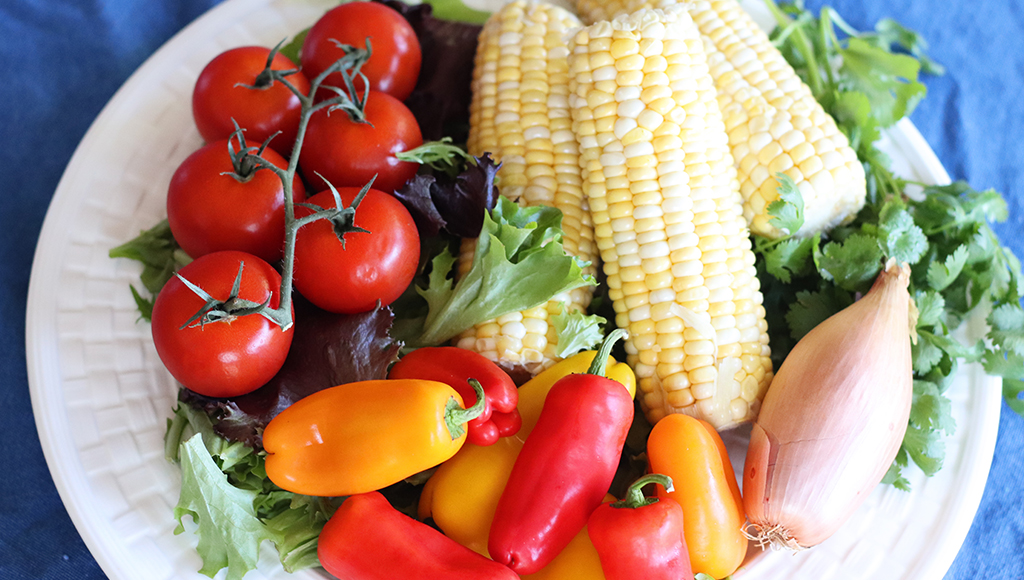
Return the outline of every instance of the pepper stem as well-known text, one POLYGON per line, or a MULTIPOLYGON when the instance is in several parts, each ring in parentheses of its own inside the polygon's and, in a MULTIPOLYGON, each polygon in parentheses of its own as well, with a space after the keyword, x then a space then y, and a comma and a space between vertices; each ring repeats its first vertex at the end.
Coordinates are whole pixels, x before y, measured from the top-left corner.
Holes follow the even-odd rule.
POLYGON ((609 333, 600 346, 593 361, 588 369, 586 374, 590 374, 604 377, 606 373, 607 360, 614 345, 617 341, 627 336, 627 332, 622 329, 616 329, 609 333))
POLYGON ((484 392, 481 383, 475 379, 471 378, 467 381, 473 388, 477 398, 476 402, 471 406, 464 409, 454 397, 450 398, 445 409, 445 422, 453 441, 462 437, 466 434, 465 424, 474 419, 482 415, 486 409, 486 401, 484 392))
POLYGON ((635 509, 656 503, 660 500, 656 497, 646 497, 643 492, 643 487, 651 483, 659 484, 663 486, 668 493, 674 491, 672 479, 666 475, 654 473, 646 475, 640 478, 630 485, 623 500, 609 504, 614 508, 624 508, 635 509))

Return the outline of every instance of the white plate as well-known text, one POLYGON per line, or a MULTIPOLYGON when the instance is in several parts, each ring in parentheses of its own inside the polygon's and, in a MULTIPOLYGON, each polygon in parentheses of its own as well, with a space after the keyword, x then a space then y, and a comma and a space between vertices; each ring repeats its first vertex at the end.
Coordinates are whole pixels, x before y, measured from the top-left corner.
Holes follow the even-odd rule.
MULTIPOLYGON (((53 198, 39 239, 31 279, 26 322, 29 383, 40 439, 53 479, 75 525, 105 573, 113 580, 201 578, 194 534, 173 535, 175 506, 181 477, 164 459, 162 438, 177 387, 159 363, 146 324, 140 323, 127 285, 136 281, 140 269, 133 261, 108 259, 107 251, 163 218, 165 189, 176 166, 202 143, 191 119, 190 96, 194 80, 207 61, 226 48, 249 44, 272 45, 309 25, 336 0, 228 0, 187 27, 158 51, 122 87, 98 117, 73 156, 53 198)), ((880 577, 937 580, 944 575, 964 539, 982 495, 996 439, 1000 401, 1000 384, 973 367, 962 370, 950 392, 958 430, 947 442, 947 466, 933 479, 909 469, 914 491, 908 494, 881 485, 848 525, 825 544, 796 556, 769 554, 744 571, 744 579, 777 578, 851 579, 880 577)), ((888 146, 901 174, 927 182, 948 183, 947 174, 914 127, 906 121, 894 129, 888 146)), ((245 578, 323 578, 319 570, 288 576, 266 545, 259 568, 245 578)))

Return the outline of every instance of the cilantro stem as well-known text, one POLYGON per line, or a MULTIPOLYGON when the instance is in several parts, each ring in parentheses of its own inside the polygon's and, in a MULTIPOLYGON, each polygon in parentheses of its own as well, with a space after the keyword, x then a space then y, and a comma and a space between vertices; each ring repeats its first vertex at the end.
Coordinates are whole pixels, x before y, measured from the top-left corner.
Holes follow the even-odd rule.
MULTIPOLYGON (((815 53, 809 40, 802 27, 794 27, 791 33, 795 45, 807 63, 807 81, 816 99, 821 99, 823 90, 820 70, 815 53)), ((788 26, 791 22, 790 18, 784 14, 774 0, 764 0, 767 7, 772 13, 781 28, 788 26)))

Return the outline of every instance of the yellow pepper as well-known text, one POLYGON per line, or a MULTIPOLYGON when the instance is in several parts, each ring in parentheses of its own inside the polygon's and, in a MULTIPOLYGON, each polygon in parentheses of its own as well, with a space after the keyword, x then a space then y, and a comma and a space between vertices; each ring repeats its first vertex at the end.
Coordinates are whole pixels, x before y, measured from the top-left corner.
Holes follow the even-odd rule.
MULTIPOLYGON (((598 553, 589 536, 588 527, 585 526, 571 541, 565 549, 548 564, 537 573, 521 576, 522 580, 605 580, 605 578, 598 553)), ((616 498, 609 494, 604 498, 605 503, 613 502, 616 498)))
POLYGON ((265 465, 268 477, 281 488, 298 494, 320 496, 346 496, 375 491, 442 463, 456 454, 466 441, 465 424, 484 411, 484 395, 479 383, 472 381, 478 402, 469 409, 463 409, 462 397, 449 385, 434 381, 411 379, 365 381, 345 384, 320 391, 304 398, 285 409, 268 424, 263 435, 263 444, 267 454, 265 465))
MULTIPOLYGON (((560 378, 575 373, 586 373, 597 351, 586 351, 559 362, 542 372, 519 388, 518 410, 522 418, 522 427, 516 435, 499 439, 496 444, 484 447, 467 444, 452 458, 440 466, 425 486, 418 507, 418 514, 421 519, 432 517, 435 523, 445 534, 461 544, 487 557, 487 541, 496 506, 523 443, 536 424, 548 392, 560 378)), ((635 395, 636 379, 630 367, 609 357, 606 376, 624 385, 631 396, 635 395)))

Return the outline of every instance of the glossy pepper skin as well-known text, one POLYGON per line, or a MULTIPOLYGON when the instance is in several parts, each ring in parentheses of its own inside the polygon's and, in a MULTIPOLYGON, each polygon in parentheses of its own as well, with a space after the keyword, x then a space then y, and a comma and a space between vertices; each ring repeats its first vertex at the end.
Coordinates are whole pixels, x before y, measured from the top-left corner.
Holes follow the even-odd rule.
POLYGON ((401 358, 390 370, 389 379, 421 379, 438 381, 447 384, 459 392, 465 402, 470 405, 475 402, 476 397, 467 380, 471 378, 478 380, 482 385, 485 395, 485 408, 482 414, 468 423, 468 443, 484 446, 493 444, 501 437, 507 437, 519 431, 522 422, 517 407, 519 396, 517 387, 510 376, 496 364, 479 353, 456 347, 445 346, 420 348, 401 358))
MULTIPOLYGON (((488 542, 488 550, 492 559, 509 567, 521 575, 539 571, 561 552, 585 525, 591 513, 599 506, 613 479, 633 416, 633 401, 622 385, 603 376, 603 365, 597 364, 586 374, 571 375, 558 381, 549 392, 538 420, 518 456, 497 505, 488 542)), ((596 359, 603 362, 614 341, 625 333, 617 329, 606 339, 596 359)))
MULTIPOLYGON (((424 487, 418 507, 419 519, 433 518, 434 522, 449 537, 483 555, 488 556, 487 542, 497 503, 525 439, 534 428, 549 391, 557 381, 569 375, 586 372, 596 357, 596 351, 585 351, 559 362, 545 370, 519 388, 519 408, 523 425, 516 435, 499 439, 495 445, 483 447, 468 443, 451 459, 440 466, 424 487)), ((608 356, 606 370, 607 377, 621 384, 632 398, 635 394, 636 380, 632 368, 608 356)))
POLYGON ((693 580, 694 576, 690 564, 684 534, 682 507, 672 499, 645 498, 641 488, 648 483, 659 483, 672 490, 672 480, 660 474, 652 474, 639 479, 630 487, 624 500, 598 507, 588 520, 588 532, 599 556, 606 580, 693 580))
MULTIPOLYGON (((520 576, 522 580, 606 580, 599 556, 585 526, 555 558, 537 573, 520 576)), ((602 503, 606 504, 616 501, 615 497, 607 493, 602 503)))
POLYGON ((682 507, 684 518, 684 530, 692 568, 695 573, 704 573, 716 578, 725 578, 737 570, 744 560, 749 543, 742 531, 746 522, 745 512, 737 481, 723 441, 714 428, 708 423, 683 414, 673 414, 665 417, 654 426, 648 440, 647 451, 650 472, 666 474, 673 480, 675 491, 669 492, 659 488, 659 496, 673 499, 682 507))
POLYGON ((322 496, 347 496, 377 490, 433 467, 452 457, 466 443, 465 423, 482 410, 482 400, 470 410, 463 409, 461 395, 444 383, 420 380, 374 380, 344 384, 317 392, 289 406, 269 423, 263 434, 263 444, 267 453, 265 465, 268 477, 282 489, 305 495, 322 496))
POLYGON ((514 580, 518 578, 512 571, 460 545, 429 526, 413 519, 394 509, 379 492, 371 492, 347 498, 323 528, 318 541, 318 558, 325 570, 337 578, 347 580, 514 580))

